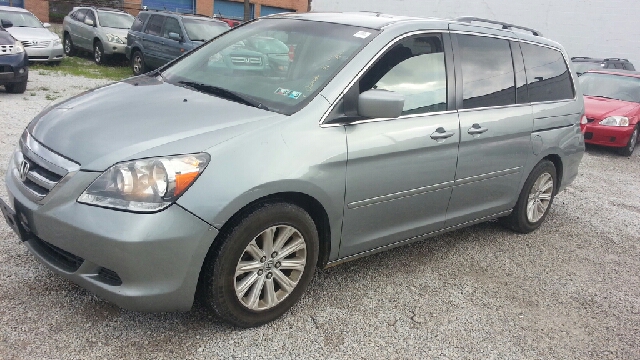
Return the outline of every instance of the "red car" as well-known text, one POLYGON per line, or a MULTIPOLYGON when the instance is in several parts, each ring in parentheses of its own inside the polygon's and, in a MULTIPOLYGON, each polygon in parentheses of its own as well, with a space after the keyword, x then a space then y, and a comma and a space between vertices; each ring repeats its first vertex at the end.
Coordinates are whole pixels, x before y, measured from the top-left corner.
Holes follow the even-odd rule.
POLYGON ((617 148, 620 154, 630 156, 633 152, 637 143, 640 129, 640 72, 619 70, 609 71, 600 70, 585 72, 579 79, 585 102, 585 115, 582 119, 581 126, 586 143, 617 148))

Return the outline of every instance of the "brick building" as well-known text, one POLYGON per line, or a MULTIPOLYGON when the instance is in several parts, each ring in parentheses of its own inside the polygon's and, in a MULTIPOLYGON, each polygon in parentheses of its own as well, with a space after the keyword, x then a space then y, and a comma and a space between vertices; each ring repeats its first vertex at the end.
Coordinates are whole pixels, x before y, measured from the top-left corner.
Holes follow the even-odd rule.
MULTIPOLYGON (((186 13, 195 13, 212 16, 214 14, 220 15, 231 18, 242 19, 244 13, 243 0, 124 0, 122 3, 122 8, 135 16, 142 7, 146 6, 151 9, 163 9, 186 13)), ((309 11, 310 5, 310 0, 251 0, 251 6, 252 18, 283 12, 304 12, 309 11)), ((49 22, 50 5, 49 0, 0 0, 0 5, 23 7, 35 14, 42 22, 49 22)), ((77 0, 78 5, 82 4, 85 5, 93 2, 90 0, 77 0)), ((65 3, 73 2, 73 0, 64 0, 65 3)))

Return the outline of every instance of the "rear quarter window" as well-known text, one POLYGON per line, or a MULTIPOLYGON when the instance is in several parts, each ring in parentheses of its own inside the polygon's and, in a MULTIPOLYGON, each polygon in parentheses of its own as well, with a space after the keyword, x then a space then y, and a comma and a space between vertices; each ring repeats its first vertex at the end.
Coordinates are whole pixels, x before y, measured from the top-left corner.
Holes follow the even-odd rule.
POLYGON ((555 101, 575 98, 575 93, 573 84, 567 64, 561 52, 551 48, 522 42, 521 46, 526 68, 529 93, 529 101, 534 102, 555 101))

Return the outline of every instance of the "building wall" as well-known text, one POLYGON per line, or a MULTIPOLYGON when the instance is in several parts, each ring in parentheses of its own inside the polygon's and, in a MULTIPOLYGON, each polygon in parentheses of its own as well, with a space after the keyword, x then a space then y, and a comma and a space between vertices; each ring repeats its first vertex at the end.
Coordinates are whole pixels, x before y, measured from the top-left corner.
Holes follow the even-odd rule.
MULTIPOLYGON (((295 10, 297 12, 305 12, 309 10, 309 0, 251 0, 251 4, 255 4, 255 17, 260 16, 260 11, 261 5, 283 8, 295 10)), ((196 0, 196 7, 197 13, 207 15, 213 15, 214 0, 196 0)), ((236 2, 242 3, 242 0, 237 0, 236 2)))
POLYGON ((24 0, 24 8, 28 10, 34 14, 41 22, 49 22, 49 0, 24 0))
POLYGON ((311 0, 311 11, 378 11, 398 15, 429 17, 452 18, 463 16, 473 16, 487 18, 512 23, 536 29, 542 32, 544 36, 559 42, 565 47, 570 56, 613 57, 626 58, 633 62, 636 68, 640 68, 640 27, 635 20, 640 13, 640 0, 482 0, 322 0, 311 0))

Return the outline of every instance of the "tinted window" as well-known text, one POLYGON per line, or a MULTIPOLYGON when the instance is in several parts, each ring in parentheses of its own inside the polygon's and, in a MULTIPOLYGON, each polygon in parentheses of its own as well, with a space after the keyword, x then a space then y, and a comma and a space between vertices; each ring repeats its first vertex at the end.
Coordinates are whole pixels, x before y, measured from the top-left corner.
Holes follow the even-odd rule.
POLYGON ((501 106, 515 104, 516 93, 515 88, 513 63, 509 41, 500 39, 467 35, 459 35, 458 40, 460 51, 463 81, 463 108, 467 109, 471 108, 501 106))
POLYGON ((171 32, 175 33, 179 35, 182 35, 182 31, 179 22, 175 18, 167 17, 167 19, 165 20, 163 32, 163 37, 168 38, 169 38, 169 33, 171 32))
POLYGON ((635 70, 634 66, 630 63, 626 63, 625 62, 624 67, 626 70, 635 71, 635 70))
POLYGON ((396 92, 404 95, 405 99, 403 114, 414 114, 447 110, 446 92, 447 82, 443 47, 440 37, 430 36, 422 36, 409 38, 400 42, 392 48, 376 62, 360 82, 360 91, 363 92, 370 89, 381 89, 396 92))
POLYGON ((524 43, 521 46, 524 57, 527 74, 527 78, 529 85, 529 97, 531 102, 553 101, 574 98, 574 90, 570 74, 567 65, 561 52, 550 48, 524 43))
POLYGON ((150 19, 147 23, 147 24, 146 28, 144 32, 148 34, 157 36, 161 36, 162 26, 165 17, 164 16, 156 15, 152 15, 150 19))
POLYGON ((141 31, 145 20, 149 17, 149 14, 147 13, 140 13, 135 19, 133 24, 132 25, 131 30, 134 31, 141 31))
POLYGON ((614 68, 617 69, 624 69, 623 64, 621 63, 614 63, 614 68))
POLYGON ((87 10, 86 15, 86 19, 89 19, 93 21, 95 25, 96 22, 96 19, 94 14, 93 11, 89 10, 87 10))

